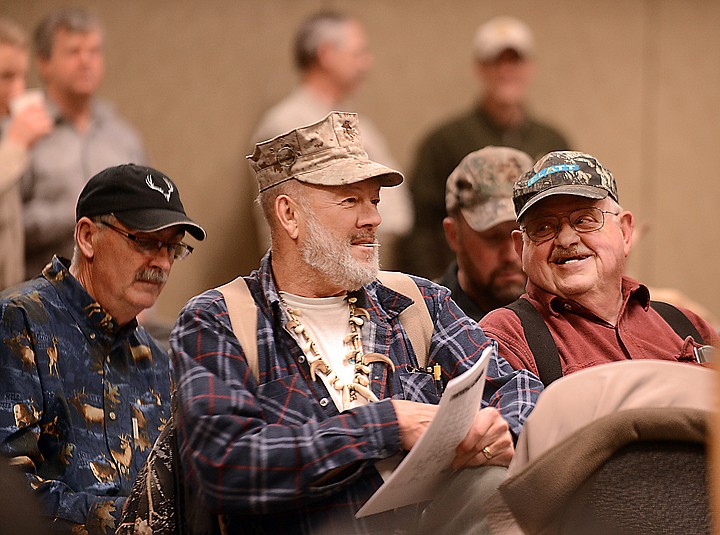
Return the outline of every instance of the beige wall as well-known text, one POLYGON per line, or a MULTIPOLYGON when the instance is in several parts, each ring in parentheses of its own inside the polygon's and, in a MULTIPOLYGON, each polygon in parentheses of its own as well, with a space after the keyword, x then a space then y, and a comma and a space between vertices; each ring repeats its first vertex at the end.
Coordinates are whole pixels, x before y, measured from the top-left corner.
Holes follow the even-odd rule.
MULTIPOLYGON (((178 263, 158 308, 163 315, 173 317, 188 297, 252 269, 259 259, 250 208, 255 192, 243 157, 250 152, 247 140, 263 109, 282 97, 295 82, 289 52, 294 29, 302 18, 319 7, 347 9, 366 23, 376 61, 374 71, 356 102, 356 111, 370 115, 386 135, 397 160, 408 170, 419 138, 438 121, 471 105, 477 89, 470 67, 470 43, 477 23, 502 12, 526 19, 536 31, 539 51, 537 78, 531 104, 536 114, 566 131, 575 148, 597 155, 618 177, 621 200, 650 230, 632 252, 631 273, 652 285, 675 286, 720 316, 720 300, 717 207, 720 203, 720 183, 714 157, 720 148, 720 3, 715 0, 558 0, 554 1, 400 0, 331 1, 265 0, 126 0, 119 2, 85 0, 74 3, 93 7, 106 22, 108 75, 102 91, 142 132, 154 164, 178 182, 188 212, 205 226, 210 236, 185 263, 178 263)), ((49 10, 70 3, 57 0, 0 0, 0 11, 30 28, 49 10)))

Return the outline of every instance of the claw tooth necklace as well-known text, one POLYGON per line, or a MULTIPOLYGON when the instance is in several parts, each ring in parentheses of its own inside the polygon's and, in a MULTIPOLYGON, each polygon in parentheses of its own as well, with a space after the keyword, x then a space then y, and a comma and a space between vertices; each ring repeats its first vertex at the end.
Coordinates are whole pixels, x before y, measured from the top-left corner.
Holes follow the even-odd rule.
POLYGON ((353 382, 348 384, 344 382, 339 378, 326 359, 319 351, 316 343, 310 336, 308 331, 298 318, 301 314, 301 310, 290 308, 281 296, 280 300, 290 319, 285 326, 287 330, 295 334, 302 341, 301 348, 308 358, 311 378, 316 381, 318 377, 317 372, 322 373, 333 388, 342 393, 342 405, 344 409, 349 408, 351 402, 355 401, 359 395, 369 402, 379 401, 369 387, 370 381, 371 363, 380 362, 390 367, 394 372, 394 365, 388 356, 377 353, 364 353, 361 335, 361 329, 366 320, 370 320, 370 316, 366 309, 355 306, 358 298, 348 296, 350 333, 344 338, 343 342, 350 347, 343 360, 343 364, 354 364, 353 382))

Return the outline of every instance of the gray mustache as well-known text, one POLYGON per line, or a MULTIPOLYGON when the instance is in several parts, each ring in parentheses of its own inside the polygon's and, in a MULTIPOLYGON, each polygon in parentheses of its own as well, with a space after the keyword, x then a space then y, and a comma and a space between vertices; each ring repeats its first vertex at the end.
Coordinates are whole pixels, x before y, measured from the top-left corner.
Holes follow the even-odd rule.
POLYGON ((165 271, 148 268, 139 272, 136 277, 138 281, 162 284, 167 283, 168 275, 165 271))

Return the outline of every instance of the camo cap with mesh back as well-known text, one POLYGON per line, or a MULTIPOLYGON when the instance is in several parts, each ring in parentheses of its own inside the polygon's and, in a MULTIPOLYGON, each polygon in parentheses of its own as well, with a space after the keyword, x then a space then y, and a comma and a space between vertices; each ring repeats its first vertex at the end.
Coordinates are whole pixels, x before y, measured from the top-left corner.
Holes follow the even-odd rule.
POLYGON ((537 161, 532 168, 523 174, 514 185, 513 192, 513 200, 518 221, 522 218, 527 209, 539 201, 549 196, 563 194, 580 196, 595 199, 602 199, 609 196, 619 203, 616 184, 613 174, 607 169, 594 157, 588 154, 572 151, 555 151, 547 154, 537 161))

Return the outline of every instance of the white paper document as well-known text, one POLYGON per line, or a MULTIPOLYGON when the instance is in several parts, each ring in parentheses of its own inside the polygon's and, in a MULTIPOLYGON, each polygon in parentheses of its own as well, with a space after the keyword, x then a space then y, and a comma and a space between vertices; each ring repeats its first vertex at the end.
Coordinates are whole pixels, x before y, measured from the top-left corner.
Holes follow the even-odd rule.
POLYGON ((452 475, 451 463, 454 457, 456 447, 464 439, 481 404, 487 368, 493 350, 490 346, 483 351, 479 360, 465 373, 449 381, 438 406, 438 410, 422 437, 384 483, 356 513, 357 518, 432 499, 452 475))

